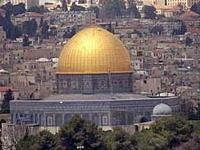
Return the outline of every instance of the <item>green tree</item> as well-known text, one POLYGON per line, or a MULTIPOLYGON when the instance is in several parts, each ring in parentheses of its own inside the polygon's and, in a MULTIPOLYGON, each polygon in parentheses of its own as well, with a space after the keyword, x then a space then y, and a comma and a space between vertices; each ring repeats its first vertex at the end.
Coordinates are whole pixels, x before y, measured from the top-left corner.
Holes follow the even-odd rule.
POLYGON ((85 7, 79 6, 75 4, 77 3, 73 2, 71 7, 70 10, 71 11, 85 11, 85 7))
POLYGON ((69 29, 64 33, 63 38, 70 38, 76 34, 76 30, 75 27, 73 27, 69 29))
POLYGON ((198 13, 200 16, 200 2, 196 3, 194 3, 191 8, 191 11, 198 13))
POLYGON ((47 131, 43 130, 45 131, 40 132, 38 136, 38 140, 39 139, 37 144, 38 144, 37 148, 38 146, 37 150, 55 150, 56 146, 57 148, 58 140, 56 135, 54 135, 48 131, 47 131))
POLYGON ((63 11, 67 11, 68 10, 67 5, 67 4, 66 0, 62 0, 62 9, 63 11))
POLYGON ((11 89, 9 89, 9 91, 8 89, 4 95, 4 98, 2 103, 1 110, 2 113, 9 113, 10 111, 10 101, 14 99, 13 93, 11 89))
POLYGON ((192 136, 191 136, 193 131, 193 127, 186 119, 179 117, 171 117, 169 118, 164 118, 156 122, 157 123, 152 126, 152 131, 157 134, 168 139, 168 147, 171 147, 169 148, 175 147, 179 145, 183 142, 187 142, 192 136))
POLYGON ((10 19, 10 18, 13 13, 13 4, 12 6, 11 2, 9 2, 7 3, 0 8, 4 9, 6 12, 6 18, 9 19, 10 19))
POLYGON ((160 135, 153 132, 151 131, 153 130, 143 130, 143 131, 136 133, 134 136, 137 142, 137 148, 140 150, 163 150, 167 148, 168 142, 167 138, 164 137, 160 135))
POLYGON ((191 46, 193 41, 190 37, 186 37, 185 44, 187 46, 191 46))
POLYGON ((96 15, 97 18, 99 18, 99 14, 100 12, 99 7, 95 6, 92 6, 88 8, 89 11, 93 11, 96 15))
POLYGON ((48 21, 43 21, 41 28, 41 33, 42 37, 46 39, 47 38, 49 37, 49 26, 47 22, 48 21))
POLYGON ((26 135, 25 137, 18 142, 16 146, 16 150, 35 150, 37 149, 32 149, 36 147, 38 140, 37 136, 29 135, 31 136, 26 135))
POLYGON ((161 25, 157 25, 153 27, 150 32, 154 34, 160 35, 164 30, 163 26, 161 25))
POLYGON ((43 6, 33 6, 31 7, 26 11, 30 12, 34 12, 43 14, 44 13, 49 12, 49 10, 43 6))
POLYGON ((58 145, 58 138, 57 136, 53 134, 48 131, 45 130, 39 133, 39 134, 34 136, 32 135, 28 136, 28 134, 22 139, 18 142, 16 146, 16 150, 56 150, 56 149, 58 145))
POLYGON ((20 3, 18 4, 13 6, 13 15, 15 15, 15 16, 26 12, 25 5, 24 3, 20 3))
POLYGON ((143 9, 142 7, 142 11, 144 14, 144 18, 149 19, 155 19, 157 15, 156 14, 156 10, 154 6, 144 5, 143 9))
POLYGON ((128 135, 130 134, 126 132, 120 128, 114 128, 113 131, 107 132, 104 133, 104 140, 106 144, 107 149, 112 150, 125 150, 130 149, 128 150, 133 150, 137 149, 137 145, 136 140, 132 137, 134 136, 128 135))
POLYGON ((103 7, 107 16, 108 17, 112 18, 118 16, 122 16, 126 9, 125 7, 125 3, 124 0, 108 0, 106 1, 105 2, 105 3, 103 7))
POLYGON ((182 144, 178 147, 174 150, 199 150, 200 146, 200 137, 199 136, 195 136, 188 141, 182 144))
POLYGON ((70 122, 60 129, 59 134, 60 141, 61 145, 67 149, 74 150, 78 149, 77 148, 77 146, 84 146, 84 150, 104 150, 105 148, 101 135, 101 131, 99 131, 96 125, 82 119, 78 116, 74 116, 71 120, 70 122))
POLYGON ((137 5, 132 2, 133 1, 130 2, 129 0, 129 7, 127 8, 127 12, 129 16, 136 18, 141 18, 141 16, 136 6, 137 5))
POLYGON ((11 16, 13 13, 13 6, 10 2, 8 3, 7 4, 2 6, 1 8, 5 10, 6 12, 6 16, 4 17, 0 16, 0 26, 2 26, 4 31, 6 32, 6 37, 10 39, 15 40, 16 38, 21 36, 22 34, 22 33, 19 27, 13 25, 12 21, 11 20, 11 16))
POLYGON ((35 36, 37 29, 37 23, 35 19, 31 19, 33 20, 23 22, 22 29, 24 34, 26 34, 30 36, 35 36))
POLYGON ((30 45, 31 43, 29 40, 29 36, 25 34, 23 37, 23 44, 21 44, 25 47, 30 45))
POLYGON ((178 29, 174 29, 173 34, 174 35, 183 35, 187 32, 187 28, 184 22, 179 20, 178 22, 180 23, 180 27, 178 29))

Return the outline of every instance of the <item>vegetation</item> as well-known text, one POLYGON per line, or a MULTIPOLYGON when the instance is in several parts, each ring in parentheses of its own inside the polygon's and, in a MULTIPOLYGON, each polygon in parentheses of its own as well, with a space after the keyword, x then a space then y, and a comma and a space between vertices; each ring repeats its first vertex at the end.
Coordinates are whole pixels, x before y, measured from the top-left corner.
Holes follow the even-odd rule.
POLYGON ((14 15, 15 16, 26 12, 25 5, 24 3, 20 3, 16 5, 13 5, 9 2, 7 3, 0 8, 4 9, 6 12, 6 16, 9 17, 12 15, 14 15))
POLYGON ((137 18, 141 18, 141 16, 136 6, 136 3, 135 5, 132 1, 130 2, 129 3, 129 7, 127 9, 127 14, 132 17, 137 18))
POLYGON ((2 5, 4 6, 0 7, 6 11, 6 13, 5 17, 1 16, 0 17, 0 27, 1 25, 6 33, 6 37, 10 39, 16 39, 16 38, 21 36, 22 34, 21 30, 16 26, 15 27, 11 21, 11 15, 15 15, 25 12, 23 11, 24 9, 24 5, 20 4, 14 6, 10 3, 6 3, 8 4, 2 5))
POLYGON ((34 136, 30 136, 26 135, 21 141, 20 140, 16 147, 17 150, 55 150, 55 146, 56 148, 58 144, 57 141, 57 137, 53 135, 53 134, 49 132, 44 130, 45 131, 40 132, 38 135, 34 136))
POLYGON ((99 18, 99 15, 100 11, 98 7, 94 6, 88 8, 89 11, 93 11, 96 15, 97 18, 99 18))
POLYGON ((150 32, 154 34, 161 35, 159 34, 163 34, 161 33, 165 30, 164 29, 162 25, 157 25, 153 27, 150 32))
POLYGON ((70 10, 71 11, 85 11, 85 7, 79 6, 75 4, 77 3, 73 2, 71 7, 70 10))
POLYGON ((26 11, 30 12, 34 12, 43 14, 44 13, 49 12, 49 10, 43 6, 33 6, 31 7, 26 11))
POLYGON ((104 143, 101 135, 102 131, 98 129, 96 125, 84 120, 77 116, 74 116, 70 122, 61 128, 58 134, 54 135, 47 131, 44 131, 35 136, 26 136, 21 140, 18 143, 16 147, 17 150, 47 150, 63 150, 67 149, 72 150, 76 150, 78 145, 79 146, 83 146, 89 150, 105 150, 105 145, 104 143))
POLYGON ((71 121, 62 127, 59 132, 55 136, 47 131, 44 131, 34 136, 30 136, 26 135, 23 139, 18 142, 17 146, 17 150, 41 150, 46 149, 51 150, 76 150, 78 146, 83 146, 83 149, 92 150, 148 150, 165 150, 169 149, 182 150, 198 150, 200 143, 200 127, 200 121, 192 122, 185 119, 181 117, 171 117, 158 120, 150 129, 147 129, 140 132, 136 132, 133 136, 120 128, 114 128, 113 131, 109 131, 103 132, 102 130, 98 129, 96 125, 84 120, 77 116, 76 116, 71 119, 71 121))
POLYGON ((189 119, 192 120, 200 120, 200 103, 198 103, 198 105, 194 108, 191 110, 190 111, 188 115, 189 115, 189 119))
POLYGON ((14 99, 13 93, 11 89, 9 89, 9 91, 8 89, 4 95, 4 97, 1 108, 1 113, 9 113, 10 111, 10 101, 14 99))
POLYGON ((156 19, 157 15, 156 14, 156 10, 154 6, 144 5, 143 9, 142 7, 142 11, 144 14, 144 18, 149 19, 156 19))
POLYGON ((196 3, 194 3, 191 8, 191 11, 198 13, 200 16, 200 2, 196 3))
POLYGON ((24 3, 20 3, 16 5, 13 5, 13 15, 15 16, 26 12, 25 5, 24 3))
POLYGON ((68 10, 67 5, 67 4, 66 0, 62 0, 62 9, 63 11, 67 11, 68 10))
POLYGON ((75 27, 71 27, 73 28, 69 29, 64 33, 63 38, 70 38, 76 34, 76 30, 75 27))
POLYGON ((191 46, 193 42, 193 41, 190 37, 186 37, 185 44, 187 46, 191 46))
POLYGON ((103 6, 104 11, 105 9, 106 16, 112 18, 118 16, 122 16, 124 13, 126 8, 125 7, 125 2, 122 0, 107 0, 103 6))
POLYGON ((183 21, 179 21, 181 25, 180 24, 180 28, 176 29, 174 29, 173 34, 174 35, 183 35, 187 32, 187 28, 184 22, 183 21))
POLYGON ((24 34, 26 34, 30 36, 35 36, 35 35, 37 31, 37 23, 35 19, 31 19, 33 20, 23 22, 22 29, 24 34))

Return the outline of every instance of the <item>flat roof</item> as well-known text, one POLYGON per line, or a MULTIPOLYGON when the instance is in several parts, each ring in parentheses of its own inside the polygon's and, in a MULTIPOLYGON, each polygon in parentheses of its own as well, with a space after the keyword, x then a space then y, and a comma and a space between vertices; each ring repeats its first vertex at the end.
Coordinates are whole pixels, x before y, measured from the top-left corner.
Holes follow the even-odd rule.
POLYGON ((133 100, 149 100, 162 99, 177 98, 175 97, 148 97, 143 95, 127 93, 118 93, 113 94, 107 93, 108 94, 102 93, 104 94, 64 94, 54 95, 41 100, 13 100, 15 101, 24 102, 22 101, 31 102, 57 102, 57 101, 61 102, 65 102, 86 101, 110 101, 133 100))

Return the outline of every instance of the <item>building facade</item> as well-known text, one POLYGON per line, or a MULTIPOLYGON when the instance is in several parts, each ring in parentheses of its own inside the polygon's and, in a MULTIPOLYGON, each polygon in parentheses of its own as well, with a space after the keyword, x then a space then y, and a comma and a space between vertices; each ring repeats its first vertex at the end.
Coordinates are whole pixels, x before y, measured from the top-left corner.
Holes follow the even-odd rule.
POLYGON ((166 0, 166 3, 165 1, 166 5, 171 6, 176 6, 180 4, 181 5, 186 8, 190 8, 194 3, 198 3, 200 1, 198 0, 166 0))
POLYGON ((82 30, 72 37, 64 47, 60 54, 57 69, 56 76, 57 94, 42 100, 19 100, 11 101, 10 105, 11 113, 11 123, 16 124, 35 124, 46 127, 59 127, 68 122, 74 115, 78 115, 85 119, 93 122, 100 126, 107 126, 130 125, 134 123, 139 122, 142 120, 151 120, 152 111, 155 106, 161 103, 165 103, 171 107, 173 112, 176 112, 180 110, 178 97, 173 96, 169 97, 167 96, 163 97, 159 96, 155 97, 149 97, 133 94, 135 92, 134 85, 134 79, 133 74, 134 74, 129 53, 120 40, 119 40, 111 33, 99 27, 91 26, 82 30))
POLYGON ((78 115, 87 120, 91 121, 96 124, 100 126, 107 126, 130 125, 141 121, 142 119, 151 120, 151 116, 153 112, 153 108, 160 103, 164 103, 168 105, 172 108, 173 112, 177 112, 180 110, 178 101, 178 97, 171 97, 149 98, 144 96, 131 94, 112 94, 114 95, 106 94, 82 95, 59 95, 48 98, 44 100, 37 100, 33 101, 27 100, 22 101, 20 100, 11 102, 11 119, 13 124, 36 124, 40 126, 61 126, 70 121, 70 120, 74 115, 78 115))
POLYGON ((33 6, 39 6, 39 0, 4 0, 4 4, 8 2, 10 2, 14 5, 16 5, 20 3, 24 3, 27 9, 28 8, 29 8, 33 6))

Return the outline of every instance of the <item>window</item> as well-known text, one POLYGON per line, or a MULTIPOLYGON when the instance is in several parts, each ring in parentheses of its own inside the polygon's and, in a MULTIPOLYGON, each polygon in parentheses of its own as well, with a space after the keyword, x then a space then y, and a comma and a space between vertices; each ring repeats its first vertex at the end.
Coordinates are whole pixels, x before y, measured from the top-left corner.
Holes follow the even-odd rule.
POLYGON ((103 125, 108 125, 108 118, 105 114, 103 117, 103 125))
POLYGON ((50 116, 48 116, 47 119, 47 124, 48 126, 52 126, 53 124, 53 118, 50 116))

